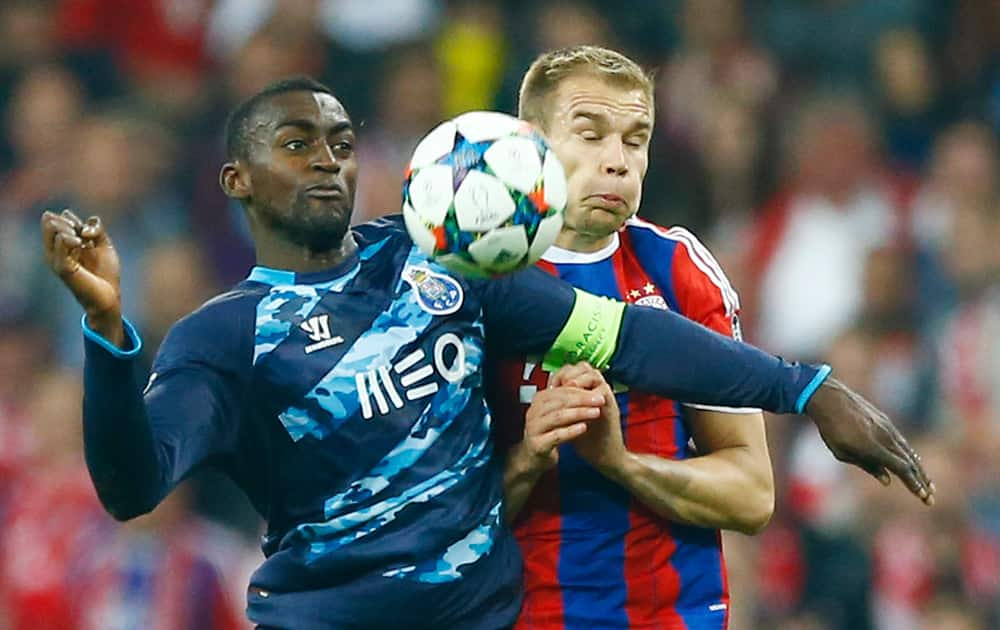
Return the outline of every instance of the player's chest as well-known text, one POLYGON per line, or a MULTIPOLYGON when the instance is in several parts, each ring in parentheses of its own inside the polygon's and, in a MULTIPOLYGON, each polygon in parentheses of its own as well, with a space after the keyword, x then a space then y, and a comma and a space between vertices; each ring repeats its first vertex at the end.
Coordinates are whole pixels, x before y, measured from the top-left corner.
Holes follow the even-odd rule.
POLYGON ((269 414, 277 414, 295 442, 307 435, 319 438, 352 426, 364 430, 366 424, 377 420, 402 429, 434 398, 478 368, 482 336, 478 306, 457 281, 422 267, 404 271, 404 279, 393 288, 382 289, 364 285, 355 289, 338 291, 336 287, 322 287, 320 291, 274 291, 258 305, 254 362, 254 395, 269 414))
POLYGON ((605 259, 581 264, 562 264, 554 265, 547 270, 575 287, 594 294, 633 304, 667 310, 672 308, 670 302, 673 298, 673 287, 669 277, 654 278, 653 274, 647 272, 642 262, 632 252, 619 250, 605 259))

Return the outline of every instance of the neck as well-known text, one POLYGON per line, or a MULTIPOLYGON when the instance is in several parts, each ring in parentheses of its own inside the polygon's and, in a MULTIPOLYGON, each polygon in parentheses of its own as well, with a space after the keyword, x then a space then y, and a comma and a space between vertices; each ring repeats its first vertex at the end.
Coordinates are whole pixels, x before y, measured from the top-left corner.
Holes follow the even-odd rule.
POLYGON ((257 264, 271 268, 292 271, 299 273, 308 273, 326 270, 336 266, 356 251, 357 246, 352 233, 348 231, 338 247, 322 251, 315 251, 306 246, 290 242, 271 232, 254 234, 256 258, 257 264))
POLYGON ((564 249, 577 252, 586 253, 598 251, 607 246, 612 242, 612 234, 600 235, 585 234, 575 231, 570 228, 563 227, 555 241, 555 245, 564 249))

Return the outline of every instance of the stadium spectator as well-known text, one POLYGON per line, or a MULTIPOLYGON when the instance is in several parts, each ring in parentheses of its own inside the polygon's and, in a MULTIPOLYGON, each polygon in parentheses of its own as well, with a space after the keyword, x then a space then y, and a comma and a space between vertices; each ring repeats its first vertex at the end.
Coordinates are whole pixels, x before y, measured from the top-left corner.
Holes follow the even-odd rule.
MULTIPOLYGON (((432 74, 421 67, 404 86, 385 86, 425 57, 410 50, 431 50, 442 64, 443 102, 458 90, 512 112, 517 81, 533 56, 562 42, 610 43, 645 61, 661 86, 660 104, 672 100, 691 122, 667 135, 662 106, 642 203, 647 218, 682 223, 704 236, 743 298, 745 310, 760 310, 761 276, 747 261, 748 228, 771 229, 762 215, 799 189, 778 140, 794 130, 803 95, 817 94, 823 109, 840 101, 822 88, 855 89, 866 104, 873 144, 882 139, 886 157, 849 170, 870 175, 902 198, 899 233, 914 237, 877 239, 847 265, 821 257, 816 273, 799 282, 773 263, 770 290, 781 296, 825 286, 838 296, 848 284, 857 300, 840 314, 820 348, 862 379, 855 385, 923 433, 920 449, 943 490, 929 520, 955 520, 956 528, 930 523, 931 538, 948 537, 960 560, 935 552, 933 599, 906 618, 921 630, 997 627, 995 498, 1000 491, 993 438, 973 425, 997 423, 993 402, 997 367, 987 363, 996 306, 988 295, 1000 276, 976 256, 996 248, 980 212, 998 198, 997 134, 1000 129, 1000 20, 997 3, 978 0, 835 0, 724 0, 618 4, 588 0, 393 0, 8 0, 0 4, 0 278, 0 519, 6 490, 18 487, 32 438, 30 405, 53 361, 79 361, 74 346, 48 333, 49 319, 69 320, 76 309, 49 298, 52 286, 40 271, 33 206, 87 189, 120 189, 122 225, 114 233, 145 268, 136 277, 155 273, 188 246, 198 250, 182 268, 204 261, 201 271, 214 292, 244 277, 253 260, 242 212, 218 191, 222 119, 237 102, 279 77, 308 72, 328 79, 355 115, 360 144, 397 161, 384 175, 384 201, 368 203, 375 213, 398 209, 399 182, 389 176, 421 131, 415 121, 405 143, 389 136, 382 119, 410 115, 376 103, 385 94, 413 93, 413 81, 432 74), (134 130, 111 141, 89 139, 127 157, 116 160, 77 146, 97 118, 134 130), (916 321, 873 324, 872 313, 913 298, 916 321), (181 243, 149 233, 149 205, 157 205, 181 243), (919 179, 911 216, 905 213, 910 181, 897 188, 891 169, 919 179), (485 78, 474 86, 457 67, 502 74, 499 88, 485 78), (499 12, 469 43, 461 28, 499 12), (147 204, 151 186, 175 202, 147 204), (915 295, 902 297, 896 289, 909 283, 915 295)), ((785 507, 805 476, 787 465, 800 433, 794 419, 767 420, 780 512, 761 536, 726 545, 733 599, 732 630, 772 628, 847 630, 827 609, 809 608, 810 575, 837 567, 811 551, 804 521, 785 507), (748 557, 749 570, 736 570, 734 556, 748 557)), ((895 598, 898 586, 878 576, 897 531, 893 500, 873 501, 861 485, 848 547, 871 557, 872 582, 856 579, 872 595, 856 630, 886 625, 881 601, 895 598)), ((834 130, 804 165, 825 178, 841 177, 846 151, 829 147, 834 130)), ((153 334, 169 320, 171 294, 162 290, 148 306, 153 334)), ((233 523, 233 512, 205 509, 226 503, 223 491, 197 500, 198 512, 233 523)), ((829 233, 868 236, 874 229, 845 230, 842 225, 829 233)), ((0 602, 0 628, 13 625, 0 602)), ((769 343, 749 329, 751 342, 769 343)), ((463 105, 442 105, 438 116, 463 105)))
POLYGON ((366 165, 359 175, 359 185, 355 211, 352 220, 358 224, 386 214, 395 214, 401 211, 401 187, 402 177, 414 148, 422 137, 443 119, 442 103, 443 75, 432 50, 428 47, 404 49, 385 63, 377 90, 374 115, 359 144, 359 158, 366 165))
POLYGON ((789 125, 789 139, 783 159, 788 175, 783 189, 767 203, 756 227, 749 260, 750 270, 758 284, 755 300, 746 307, 755 319, 756 340, 777 352, 821 356, 858 315, 863 295, 864 264, 868 253, 878 247, 899 243, 904 236, 902 214, 908 203, 909 187, 886 171, 879 158, 875 125, 860 101, 846 96, 816 97, 803 105, 789 125), (806 319, 796 314, 807 311, 813 314, 806 319))
POLYGON ((249 625, 244 616, 243 578, 249 577, 241 569, 246 552, 233 534, 207 522, 192 511, 190 489, 188 484, 166 500, 152 513, 115 529, 94 546, 76 558, 72 570, 73 580, 67 596, 73 624, 61 630, 114 630, 141 627, 147 630, 194 630, 198 628, 217 630, 245 630, 249 625))
POLYGON ((24 419, 31 430, 33 439, 29 462, 22 467, 10 494, 0 530, 0 609, 7 608, 9 630, 62 630, 74 628, 75 618, 69 597, 74 562, 103 541, 114 523, 102 510, 88 479, 80 447, 82 437, 79 398, 83 389, 78 375, 50 370, 35 382, 24 419))

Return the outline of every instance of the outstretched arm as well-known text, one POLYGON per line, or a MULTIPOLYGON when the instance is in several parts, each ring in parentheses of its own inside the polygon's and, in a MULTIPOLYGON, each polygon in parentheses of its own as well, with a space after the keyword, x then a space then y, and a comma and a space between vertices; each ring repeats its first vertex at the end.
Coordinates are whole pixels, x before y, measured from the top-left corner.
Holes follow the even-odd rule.
POLYGON ((550 367, 585 360, 633 388, 684 401, 736 407, 755 407, 778 413, 805 413, 814 421, 834 455, 845 462, 856 464, 885 482, 891 471, 925 502, 933 502, 933 487, 917 456, 891 422, 864 399, 828 376, 830 368, 791 363, 744 343, 729 339, 670 311, 629 306, 572 289, 562 281, 534 268, 485 285, 482 289, 490 335, 504 338, 504 345, 496 350, 523 355, 550 350, 546 358, 550 367))

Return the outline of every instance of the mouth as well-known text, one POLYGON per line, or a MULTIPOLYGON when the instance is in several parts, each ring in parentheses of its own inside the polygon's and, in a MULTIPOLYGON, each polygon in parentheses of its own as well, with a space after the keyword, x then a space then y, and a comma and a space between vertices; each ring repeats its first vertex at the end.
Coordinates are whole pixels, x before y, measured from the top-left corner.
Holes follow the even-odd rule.
POLYGON ((335 184, 323 184, 321 185, 315 185, 311 186, 306 189, 306 195, 313 198, 324 199, 330 199, 343 198, 345 195, 344 189, 340 186, 335 184))
POLYGON ((599 193, 597 194, 590 195, 590 199, 596 201, 609 208, 620 207, 624 208, 628 205, 622 196, 612 193, 599 193))

